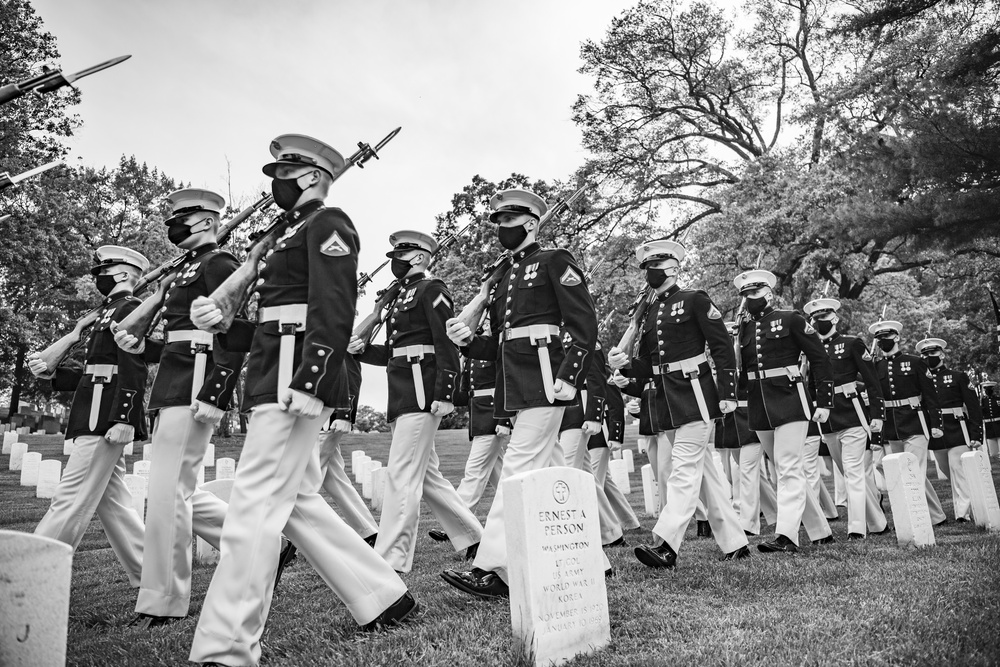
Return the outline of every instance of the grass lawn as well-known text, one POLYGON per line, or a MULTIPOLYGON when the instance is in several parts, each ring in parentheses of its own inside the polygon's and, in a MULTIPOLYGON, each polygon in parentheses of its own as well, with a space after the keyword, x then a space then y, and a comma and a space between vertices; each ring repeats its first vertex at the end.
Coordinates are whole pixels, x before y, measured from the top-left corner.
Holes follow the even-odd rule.
MULTIPOLYGON (((837 544, 804 548, 795 556, 763 556, 754 551, 750 560, 721 564, 715 541, 695 538, 692 526, 675 571, 653 571, 636 562, 630 548, 608 551, 617 576, 608 582, 612 642, 606 649, 570 663, 581 666, 672 665, 995 665, 1000 663, 1000 536, 952 521, 936 530, 937 546, 928 549, 898 548, 892 535, 846 543, 846 510, 833 525, 837 544)), ((482 602, 454 590, 439 578, 440 570, 465 564, 460 555, 426 537, 426 529, 437 526, 425 506, 413 572, 403 578, 422 605, 416 620, 391 632, 374 636, 357 634, 353 620, 303 557, 296 560, 284 573, 263 638, 263 665, 476 665, 480 667, 527 664, 512 644, 507 602, 482 602)), ((136 598, 95 517, 74 559, 67 658, 70 665, 184 665, 198 615, 214 566, 195 565, 191 618, 145 633, 129 627, 136 598)), ((8 471, 8 456, 0 457, 0 529, 32 531, 50 502, 34 498, 34 488, 19 487, 19 474, 8 471)), ((437 446, 443 473, 457 485, 469 446, 464 432, 440 432, 437 446)), ((387 460, 389 435, 349 435, 343 451, 350 467, 350 452, 359 448, 383 463, 387 460)), ((648 538, 654 519, 643 516, 639 467, 646 457, 637 454, 630 499, 642 519, 643 529, 626 537, 633 546, 648 538)), ((22 436, 32 450, 64 461, 61 437, 22 436)), ((238 458, 242 438, 216 439, 216 457, 238 458)), ((933 482, 949 516, 952 512, 948 482, 933 482)), ((476 513, 484 521, 493 492, 488 491, 476 513)), ((142 455, 138 444, 128 467, 142 455)), ((634 448, 636 434, 632 430, 626 444, 634 448)), ((770 533, 751 540, 751 546, 770 537, 770 533)), ((214 479, 214 468, 208 468, 205 479, 214 479)))

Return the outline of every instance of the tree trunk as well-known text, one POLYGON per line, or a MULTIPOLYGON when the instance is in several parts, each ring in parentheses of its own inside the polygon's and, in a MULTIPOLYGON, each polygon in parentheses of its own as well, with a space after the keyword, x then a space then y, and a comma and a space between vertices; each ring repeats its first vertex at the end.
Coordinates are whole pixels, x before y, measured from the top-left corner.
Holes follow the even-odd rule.
POLYGON ((8 414, 8 422, 19 410, 19 402, 21 390, 21 379, 23 375, 25 357, 26 355, 26 345, 18 344, 12 386, 10 404, 8 414))

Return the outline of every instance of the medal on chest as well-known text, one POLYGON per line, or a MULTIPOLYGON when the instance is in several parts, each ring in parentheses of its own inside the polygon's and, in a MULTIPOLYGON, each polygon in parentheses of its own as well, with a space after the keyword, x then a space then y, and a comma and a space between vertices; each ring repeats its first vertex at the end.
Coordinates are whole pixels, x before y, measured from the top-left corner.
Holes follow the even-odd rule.
POLYGON ((910 373, 912 369, 911 366, 911 362, 907 361, 901 361, 899 368, 901 373, 905 374, 910 373))
POLYGON ((676 317, 685 313, 685 305, 684 301, 679 301, 671 304, 670 317, 676 317))
POLYGON ((781 319, 775 319, 770 321, 770 329, 771 333, 775 333, 783 330, 783 325, 781 319))
POLYGON ((404 304, 410 303, 414 300, 416 293, 416 288, 412 288, 407 290, 401 303, 404 304))
POLYGON ((846 344, 842 343, 836 343, 834 346, 834 354, 837 358, 844 356, 846 344))
POLYGON ((523 281, 531 281, 537 278, 539 263, 535 262, 526 266, 523 276, 523 281))

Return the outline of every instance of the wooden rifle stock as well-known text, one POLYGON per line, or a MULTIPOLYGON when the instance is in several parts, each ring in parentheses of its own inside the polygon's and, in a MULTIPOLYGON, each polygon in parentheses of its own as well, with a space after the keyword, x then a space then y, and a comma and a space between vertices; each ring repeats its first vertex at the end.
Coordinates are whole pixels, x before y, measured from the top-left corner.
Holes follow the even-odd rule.
POLYGON ((97 321, 101 308, 94 308, 77 321, 73 330, 66 334, 37 354, 37 358, 45 362, 48 373, 52 373, 67 355, 82 341, 83 333, 97 321))
POLYGON ((646 307, 653 292, 649 287, 644 287, 640 291, 635 300, 630 308, 629 315, 630 321, 627 328, 616 347, 620 351, 625 353, 631 357, 647 308, 646 307))
POLYGON ((469 327, 470 331, 476 332, 484 320, 486 311, 489 305, 491 295, 496 286, 511 266, 511 253, 505 251, 495 262, 484 271, 482 284, 479 291, 462 310, 458 316, 459 320, 469 327))
POLYGON ((399 281, 395 280, 383 290, 379 292, 375 305, 371 313, 364 318, 354 329, 353 334, 365 342, 366 347, 370 344, 384 321, 385 312, 398 296, 401 287, 399 281))

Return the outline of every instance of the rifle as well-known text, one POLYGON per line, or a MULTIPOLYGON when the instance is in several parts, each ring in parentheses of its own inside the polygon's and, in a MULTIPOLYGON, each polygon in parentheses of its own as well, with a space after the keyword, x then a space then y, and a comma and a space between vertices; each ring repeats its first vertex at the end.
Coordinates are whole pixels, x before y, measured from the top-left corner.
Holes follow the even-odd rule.
POLYGON ((0 173, 0 190, 2 190, 16 185, 22 181, 51 169, 62 164, 63 160, 56 160, 14 176, 10 176, 9 172, 4 172, 0 173))
MULTIPOLYGON (((368 315, 355 327, 353 334, 365 342, 365 346, 370 345, 374 337, 380 329, 384 321, 389 308, 398 296, 401 285, 399 281, 394 279, 389 285, 376 293, 376 302, 372 312, 368 315)), ((472 221, 460 230, 452 234, 439 244, 436 250, 432 253, 428 266, 433 262, 434 258, 444 250, 449 247, 476 222, 472 221)))
POLYGON ((640 290, 628 311, 629 323, 616 348, 625 353, 631 358, 633 349, 638 340, 638 335, 650 303, 656 292, 647 285, 640 290))
POLYGON ((33 89, 42 92, 52 91, 67 85, 71 85, 74 81, 120 63, 130 58, 130 55, 124 55, 106 61, 94 66, 66 76, 59 69, 53 69, 43 66, 42 74, 14 83, 0 87, 0 105, 22 96, 33 89))
MULTIPOLYGON (((144 276, 137 285, 133 293, 137 294, 148 285, 156 281, 160 281, 155 291, 115 327, 114 331, 124 330, 138 338, 148 335, 156 325, 157 316, 166 297, 166 293, 172 280, 173 275, 188 258, 188 253, 185 252, 162 264, 158 268, 144 276)), ((272 195, 266 194, 221 226, 217 233, 217 242, 220 246, 224 244, 239 226, 254 214, 271 206, 274 200, 272 195)))
MULTIPOLYGON (((222 321, 205 329, 212 333, 225 333, 249 297, 251 288, 255 285, 259 271, 258 264, 268 250, 272 249, 281 236, 295 221, 284 213, 272 220, 270 224, 258 233, 252 236, 251 243, 247 248, 248 256, 241 266, 222 283, 210 296, 222 313, 222 321)), ((363 169, 365 162, 372 158, 379 159, 378 152, 399 133, 402 127, 397 127, 373 147, 364 142, 358 142, 359 149, 346 160, 345 168, 332 177, 334 182, 352 167, 357 166, 363 169)), ((198 305, 202 298, 198 298, 192 304, 192 309, 198 305)))
POLYGON ((606 329, 613 317, 617 313, 616 309, 612 308, 605 317, 598 325, 598 336, 606 329))
POLYGON ((370 273, 362 272, 359 277, 357 285, 359 290, 372 281, 373 277, 392 261, 388 259, 370 273))

